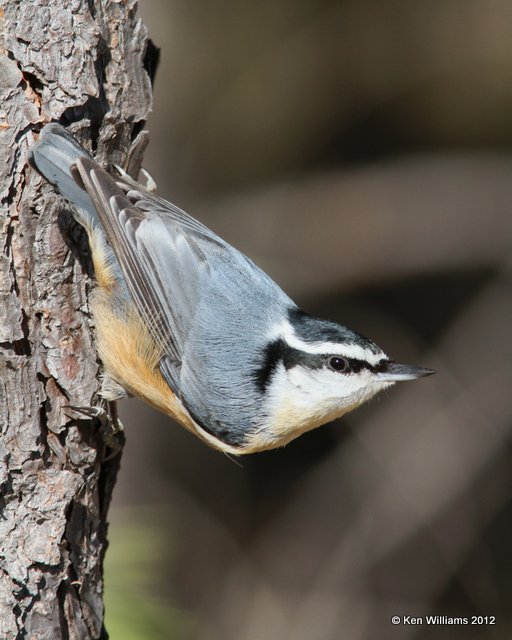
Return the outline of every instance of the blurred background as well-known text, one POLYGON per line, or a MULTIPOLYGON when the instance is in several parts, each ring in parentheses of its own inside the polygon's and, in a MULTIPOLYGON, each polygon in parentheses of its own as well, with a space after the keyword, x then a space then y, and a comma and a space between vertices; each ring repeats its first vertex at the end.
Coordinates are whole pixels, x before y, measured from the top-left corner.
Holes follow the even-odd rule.
POLYGON ((436 368, 438 375, 391 389, 363 408, 333 424, 305 435, 281 450, 230 460, 133 399, 119 404, 128 439, 111 513, 110 546, 106 561, 107 628, 113 640, 374 640, 434 640, 508 639, 512 637, 512 339, 512 4, 503 0, 276 0, 272 2, 139 0, 139 11, 161 53, 145 165, 157 182, 161 194, 193 214, 261 265, 306 311, 344 323, 372 338, 397 360, 436 368), (495 616, 495 625, 391 625, 394 616, 495 616))

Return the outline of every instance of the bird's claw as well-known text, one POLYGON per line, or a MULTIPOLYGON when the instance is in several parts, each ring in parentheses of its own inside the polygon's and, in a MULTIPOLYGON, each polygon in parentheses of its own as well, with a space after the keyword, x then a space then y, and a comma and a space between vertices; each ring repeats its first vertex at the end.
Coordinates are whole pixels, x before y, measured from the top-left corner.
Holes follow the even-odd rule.
POLYGON ((142 167, 141 172, 145 180, 145 184, 142 184, 133 179, 121 166, 115 164, 114 167, 124 181, 125 182, 130 185, 137 188, 143 187, 143 189, 151 193, 155 193, 157 189, 157 185, 156 182, 148 171, 143 168, 142 167))
MULTIPOLYGON (((103 406, 83 406, 69 405, 64 409, 68 409, 77 414, 88 418, 97 419, 100 423, 102 436, 105 444, 112 452, 103 459, 108 460, 120 452, 124 443, 124 427, 118 415, 117 408, 115 402, 107 402, 107 409, 103 406)), ((75 417, 65 413, 69 418, 75 417)))

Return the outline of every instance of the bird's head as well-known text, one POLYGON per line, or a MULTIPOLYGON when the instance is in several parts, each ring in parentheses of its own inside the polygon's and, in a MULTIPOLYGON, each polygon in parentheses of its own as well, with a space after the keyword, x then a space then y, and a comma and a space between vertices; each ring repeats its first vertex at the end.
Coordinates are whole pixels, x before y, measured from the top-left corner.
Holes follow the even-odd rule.
POLYGON ((341 325, 309 316, 295 308, 289 314, 288 318, 271 336, 264 351, 262 366, 255 371, 256 380, 264 397, 263 406, 266 423, 253 436, 268 440, 269 447, 287 443, 302 433, 326 423, 356 408, 382 390, 399 381, 410 380, 433 374, 432 369, 395 363, 371 340, 341 325))

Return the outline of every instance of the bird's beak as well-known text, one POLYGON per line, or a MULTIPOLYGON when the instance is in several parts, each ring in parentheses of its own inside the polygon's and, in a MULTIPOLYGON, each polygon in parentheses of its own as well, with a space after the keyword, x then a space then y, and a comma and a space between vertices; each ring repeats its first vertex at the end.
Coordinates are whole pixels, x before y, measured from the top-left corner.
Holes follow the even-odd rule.
POLYGON ((434 374, 434 370, 427 368, 397 363, 392 361, 386 361, 379 366, 380 371, 377 375, 379 380, 393 382, 411 380, 434 374))

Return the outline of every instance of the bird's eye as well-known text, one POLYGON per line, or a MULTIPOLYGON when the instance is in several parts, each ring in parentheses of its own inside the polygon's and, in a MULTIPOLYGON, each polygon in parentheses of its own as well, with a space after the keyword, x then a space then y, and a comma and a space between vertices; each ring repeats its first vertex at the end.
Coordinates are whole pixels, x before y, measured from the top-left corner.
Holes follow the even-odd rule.
POLYGON ((332 370, 339 372, 344 372, 348 370, 349 366, 348 362, 346 359, 339 357, 331 357, 329 361, 329 365, 332 370))

